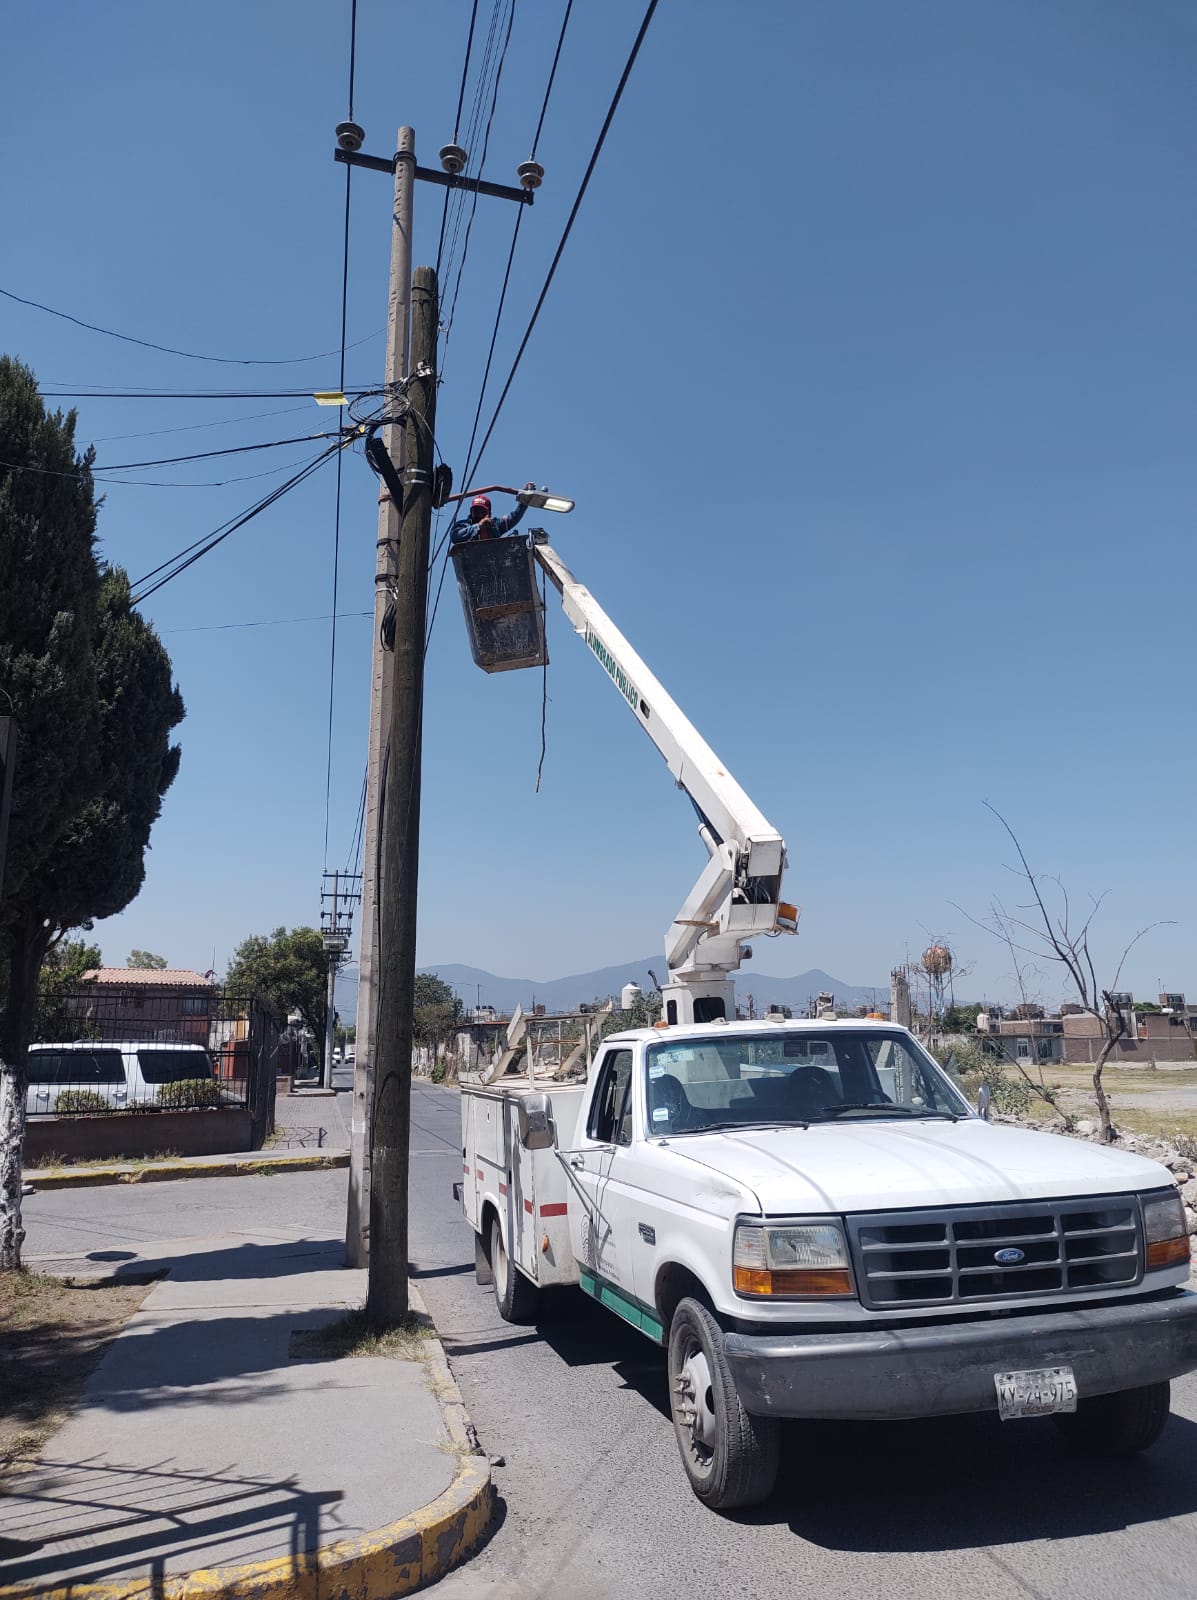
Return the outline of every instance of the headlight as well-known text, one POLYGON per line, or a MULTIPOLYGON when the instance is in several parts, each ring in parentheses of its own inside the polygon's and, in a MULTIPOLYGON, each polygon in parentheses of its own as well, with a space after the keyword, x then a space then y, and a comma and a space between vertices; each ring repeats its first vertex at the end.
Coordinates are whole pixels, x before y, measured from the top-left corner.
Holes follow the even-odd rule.
POLYGON ((1142 1205, 1146 1244, 1146 1265, 1148 1270, 1189 1263, 1190 1253, 1184 1205, 1178 1193, 1172 1192, 1143 1197, 1142 1205))
POLYGON ((742 1223, 736 1227, 733 1254, 733 1282, 736 1293, 757 1297, 849 1297, 853 1292, 849 1261, 842 1228, 836 1223, 821 1222, 772 1226, 742 1223))

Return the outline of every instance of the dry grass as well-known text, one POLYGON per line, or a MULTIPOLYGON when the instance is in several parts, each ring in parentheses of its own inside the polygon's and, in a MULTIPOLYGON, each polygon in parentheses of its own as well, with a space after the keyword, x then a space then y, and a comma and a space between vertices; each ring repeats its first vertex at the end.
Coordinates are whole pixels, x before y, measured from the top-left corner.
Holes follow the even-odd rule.
POLYGON ((322 1328, 298 1331, 292 1335, 289 1353, 293 1359, 328 1359, 384 1356, 393 1358, 423 1360, 425 1356, 425 1341, 434 1333, 427 1320, 410 1313, 400 1324, 380 1331, 368 1322, 364 1310, 358 1309, 346 1313, 336 1321, 322 1328))
POLYGON ((34 1454, 59 1426, 106 1348, 141 1303, 150 1287, 144 1283, 89 1287, 24 1271, 0 1273, 0 1479, 34 1454))

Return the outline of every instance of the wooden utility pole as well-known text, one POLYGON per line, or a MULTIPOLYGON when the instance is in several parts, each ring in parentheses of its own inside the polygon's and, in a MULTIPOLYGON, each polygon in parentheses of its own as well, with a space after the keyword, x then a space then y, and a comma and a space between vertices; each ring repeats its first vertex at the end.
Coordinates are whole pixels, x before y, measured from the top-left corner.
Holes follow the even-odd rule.
MULTIPOLYGON (((380 839, 377 825, 390 715, 391 680, 388 655, 381 643, 383 619, 396 576, 401 510, 383 489, 380 495, 376 555, 373 646, 365 808, 359 967, 355 1036, 355 1061, 346 1250, 350 1266, 365 1267, 369 1251, 368 1229, 371 1167, 370 1110, 373 1102, 378 988, 380 839)), ((405 125, 398 130, 393 179, 393 211, 385 375, 388 414, 397 413, 396 386, 407 377, 409 369, 413 205, 416 163, 414 131, 405 125)), ((383 442, 396 468, 403 468, 403 427, 393 424, 383 430, 383 442)))
POLYGON ((379 824, 383 847, 377 1026, 374 1042, 373 1146, 369 1194, 369 1270, 366 1315, 375 1326, 391 1326, 408 1313, 408 1191, 411 1065, 413 1040, 424 666, 432 506, 431 487, 435 422, 438 304, 436 273, 423 266, 412 275, 411 373, 404 424, 404 497, 396 580, 394 649, 391 658, 391 709, 384 809, 379 824))

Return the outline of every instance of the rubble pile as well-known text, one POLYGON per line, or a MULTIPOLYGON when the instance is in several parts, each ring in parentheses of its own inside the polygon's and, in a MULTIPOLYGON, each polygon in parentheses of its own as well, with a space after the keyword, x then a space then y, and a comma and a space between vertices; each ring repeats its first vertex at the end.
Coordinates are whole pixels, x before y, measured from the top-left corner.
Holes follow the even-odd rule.
MULTIPOLYGON (((1118 1137, 1111 1147, 1144 1156, 1161 1164, 1171 1172, 1185 1205, 1189 1236, 1197 1235, 1197 1146, 1190 1155, 1183 1154, 1180 1148, 1163 1137, 1118 1131, 1118 1137)), ((1058 1118, 1020 1118, 1004 1114, 991 1114, 990 1120, 1093 1142, 1100 1142, 1100 1123, 1092 1119, 1078 1119, 1068 1127, 1063 1126, 1058 1118)), ((1114 1125, 1117 1130, 1117 1119, 1115 1114, 1114 1125)))

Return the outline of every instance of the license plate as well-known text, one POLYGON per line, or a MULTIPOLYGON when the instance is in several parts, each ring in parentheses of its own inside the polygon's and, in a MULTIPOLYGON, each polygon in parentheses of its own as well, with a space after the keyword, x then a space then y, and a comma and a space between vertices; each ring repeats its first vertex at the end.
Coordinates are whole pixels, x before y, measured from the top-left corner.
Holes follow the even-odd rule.
POLYGON ((1077 1404, 1077 1386, 1071 1366, 1059 1366, 1041 1369, 1030 1369, 995 1373, 994 1378, 1000 1419, 1005 1420, 1041 1416, 1064 1412, 1075 1412, 1077 1404))

